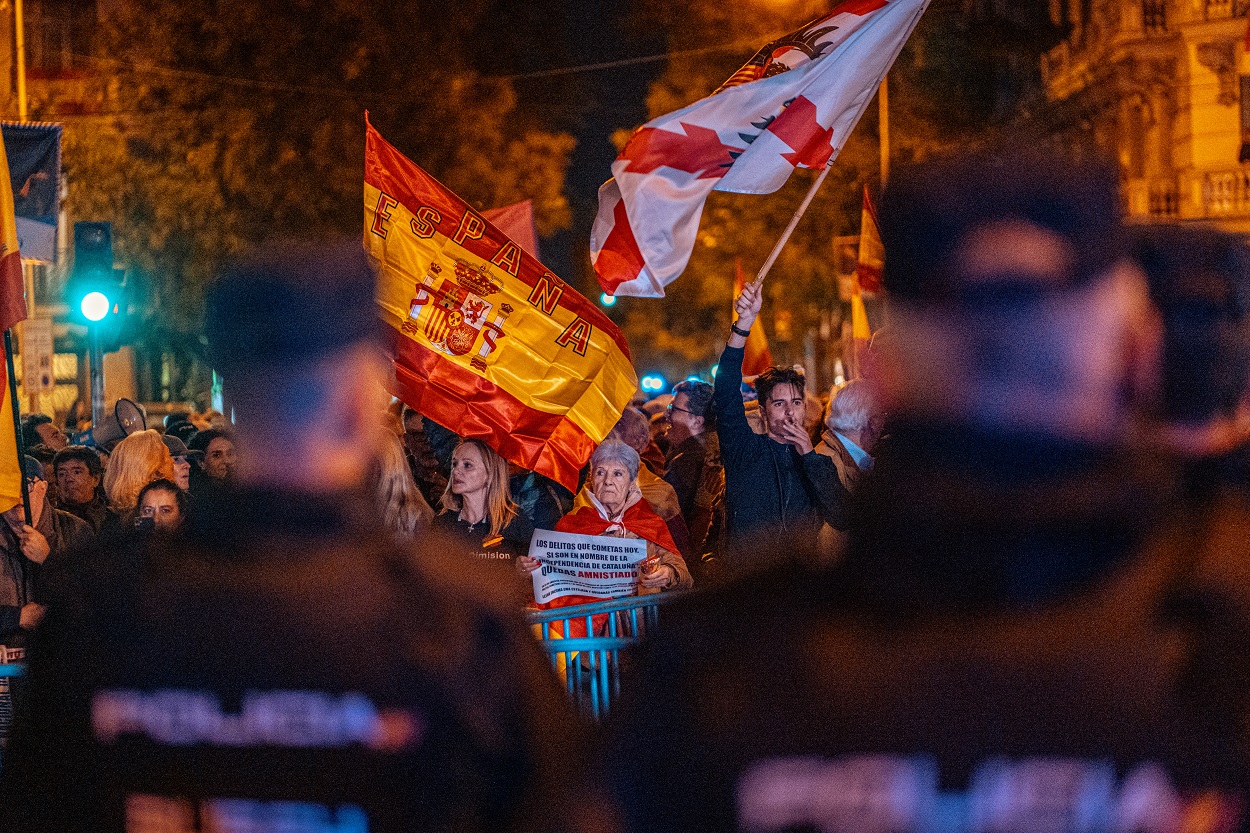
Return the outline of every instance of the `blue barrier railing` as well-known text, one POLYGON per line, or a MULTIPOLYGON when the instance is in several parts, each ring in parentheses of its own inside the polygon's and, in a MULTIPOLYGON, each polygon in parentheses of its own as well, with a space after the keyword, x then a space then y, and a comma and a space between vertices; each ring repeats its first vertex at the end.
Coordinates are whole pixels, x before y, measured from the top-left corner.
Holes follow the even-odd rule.
POLYGON ((613 702, 620 695, 621 673, 621 653, 658 627, 660 606, 680 594, 667 593, 630 597, 582 605, 538 611, 527 611, 526 620, 532 626, 561 678, 572 701, 588 716, 597 720, 607 715, 613 702))
POLYGON ((4 746, 10 733, 13 719, 13 708, 11 684, 11 679, 23 676, 25 669, 24 665, 15 663, 0 663, 0 750, 4 746))

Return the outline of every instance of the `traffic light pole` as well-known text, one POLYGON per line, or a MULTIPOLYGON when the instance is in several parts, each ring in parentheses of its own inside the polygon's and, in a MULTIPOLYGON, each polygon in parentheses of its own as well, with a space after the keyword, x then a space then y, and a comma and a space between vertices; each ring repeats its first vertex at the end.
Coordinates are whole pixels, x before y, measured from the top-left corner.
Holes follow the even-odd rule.
POLYGON ((104 387, 103 354, 100 337, 100 326, 97 322, 88 326, 89 356, 92 424, 93 430, 101 425, 105 418, 104 387))

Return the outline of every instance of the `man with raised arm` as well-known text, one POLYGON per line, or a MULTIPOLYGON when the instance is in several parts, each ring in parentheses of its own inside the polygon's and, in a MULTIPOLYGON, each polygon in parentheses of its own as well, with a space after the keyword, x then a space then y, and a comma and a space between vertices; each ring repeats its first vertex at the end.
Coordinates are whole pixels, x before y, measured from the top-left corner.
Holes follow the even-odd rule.
POLYGON ((718 367, 713 401, 725 475, 728 543, 724 551, 725 566, 730 572, 757 565, 762 536, 774 536, 780 541, 803 542, 815 540, 822 520, 837 529, 847 529, 849 522, 848 493, 839 480, 831 458, 814 452, 813 442, 803 424, 805 379, 794 368, 770 367, 755 380, 766 435, 755 434, 748 423, 740 391, 745 343, 762 306, 762 284, 753 282, 746 285, 734 304, 736 319, 718 367))

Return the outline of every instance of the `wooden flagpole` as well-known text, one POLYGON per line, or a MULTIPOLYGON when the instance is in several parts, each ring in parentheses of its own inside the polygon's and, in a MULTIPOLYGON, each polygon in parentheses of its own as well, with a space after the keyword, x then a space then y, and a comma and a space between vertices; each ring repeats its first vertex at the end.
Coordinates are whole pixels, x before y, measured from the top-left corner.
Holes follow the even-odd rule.
POLYGON ((829 173, 836 158, 834 154, 815 179, 768 257, 759 270, 753 282, 756 286, 761 285, 785 246, 797 225, 814 198, 816 193, 829 173))
POLYGON ((888 74, 882 81, 878 91, 879 111, 879 129, 881 184, 883 190, 888 179, 890 167, 890 135, 888 81, 888 74))

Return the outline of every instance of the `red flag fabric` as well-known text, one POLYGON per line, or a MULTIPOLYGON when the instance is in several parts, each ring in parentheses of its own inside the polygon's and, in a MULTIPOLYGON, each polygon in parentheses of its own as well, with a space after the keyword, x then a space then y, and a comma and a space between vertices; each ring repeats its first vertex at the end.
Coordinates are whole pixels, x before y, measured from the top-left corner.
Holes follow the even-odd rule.
POLYGON ((600 188, 598 213, 591 235, 591 257, 602 288, 609 294, 662 298, 665 286, 683 272, 693 249, 704 203, 712 190, 746 193, 772 193, 782 186, 796 167, 822 168, 835 159, 930 0, 846 0, 805 27, 763 48, 715 93, 683 109, 656 118, 636 131, 612 166, 613 177, 600 188))
POLYGON ((392 147, 367 123, 364 195, 364 246, 381 263, 378 303, 388 331, 395 371, 393 394, 421 413, 464 436, 480 438, 510 462, 540 473, 576 491, 579 471, 616 422, 638 388, 625 336, 601 310, 567 285, 452 192, 392 147))
POLYGON ((876 209, 865 185, 861 218, 861 231, 856 272, 856 279, 859 291, 874 294, 881 293, 884 262, 884 248, 880 235, 876 209))
POLYGON ((528 253, 537 260, 541 260, 535 223, 532 200, 526 200, 509 205, 484 211, 482 216, 528 253))
MULTIPOLYGON (((773 361, 765 332, 761 321, 757 321, 755 326, 751 328, 744 350, 743 368, 742 372, 744 376, 753 376, 758 375, 772 365, 773 361)), ((742 269, 740 260, 735 259, 735 296, 740 293, 746 284, 746 276, 742 269)))

